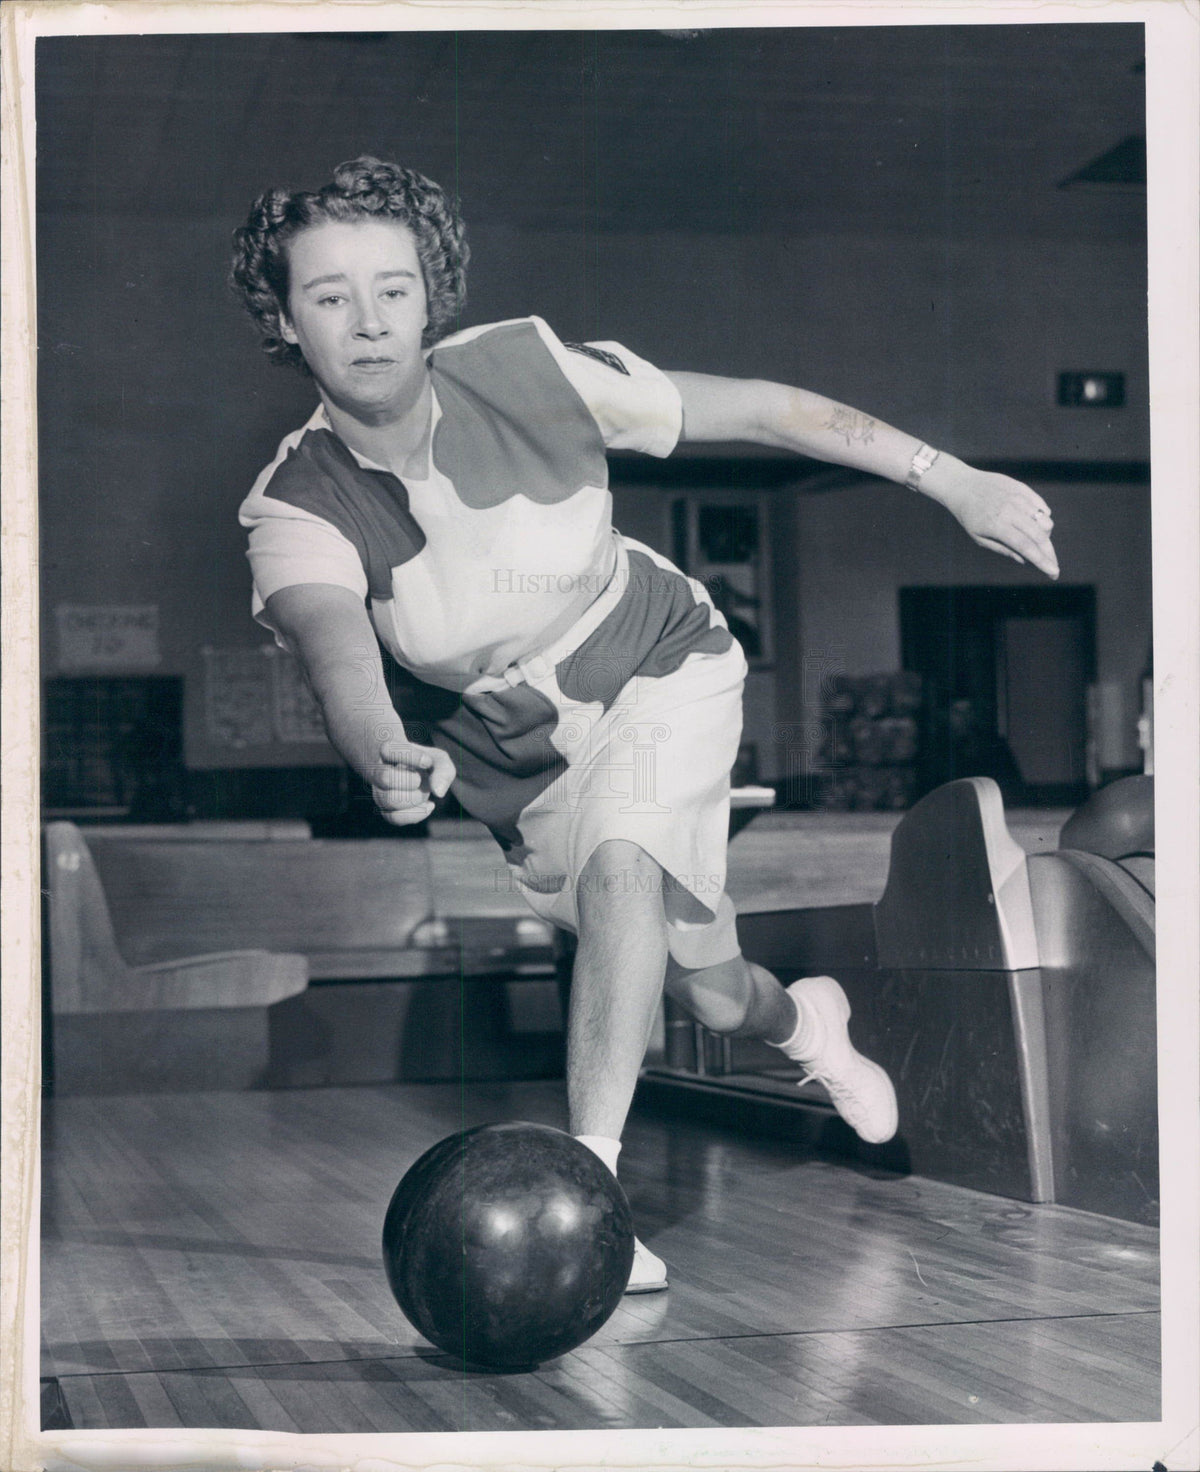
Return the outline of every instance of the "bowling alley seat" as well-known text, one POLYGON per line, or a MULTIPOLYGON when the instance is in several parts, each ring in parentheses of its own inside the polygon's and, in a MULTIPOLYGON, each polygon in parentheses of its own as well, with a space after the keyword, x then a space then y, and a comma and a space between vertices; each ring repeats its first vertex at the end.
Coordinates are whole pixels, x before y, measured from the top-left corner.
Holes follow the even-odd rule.
POLYGON ((246 1088, 260 1080, 268 1061, 268 1007, 306 990, 309 968, 304 956, 260 949, 218 950, 140 965, 128 965, 117 943, 109 909, 87 842, 73 822, 51 822, 44 830, 45 958, 44 973, 49 992, 49 1025, 54 1088, 59 1093, 137 1092, 197 1088, 246 1088))
MULTIPOLYGON (((47 835, 47 872, 52 895, 49 935, 54 1061, 56 1089, 116 1092, 120 1087, 202 1088, 287 1087, 469 1077, 542 1077, 561 1072, 562 1035, 549 927, 526 913, 524 899, 496 891, 492 863, 473 879, 431 840, 246 836, 101 833, 53 823, 47 835), (219 1035, 266 1027, 267 1061, 235 1066, 236 1054, 218 1057, 210 1073, 198 1061, 211 1046, 202 1040, 190 1051, 171 1045, 172 1035, 200 1030, 202 1021, 219 1035), (224 965, 223 1013, 197 1002, 180 1008, 181 969, 215 953, 224 965), (283 955, 304 963, 309 984, 259 1006, 260 979, 283 955), (80 1004, 72 926, 97 935, 102 964, 88 966, 92 994, 80 1004), (105 1067, 87 1072, 97 1048, 74 1044, 81 1033, 105 1037, 105 1067), (154 1027, 163 1045, 135 1046, 133 1039, 154 1027), (172 976, 173 996, 153 992, 162 972, 172 976), (243 968, 247 953, 261 956, 251 981, 243 968), (120 1008, 129 997, 145 997, 136 1014, 120 1008), (128 1038, 128 1054, 118 1067, 118 1047, 128 1038)), ((208 962, 194 974, 216 975, 208 962)))

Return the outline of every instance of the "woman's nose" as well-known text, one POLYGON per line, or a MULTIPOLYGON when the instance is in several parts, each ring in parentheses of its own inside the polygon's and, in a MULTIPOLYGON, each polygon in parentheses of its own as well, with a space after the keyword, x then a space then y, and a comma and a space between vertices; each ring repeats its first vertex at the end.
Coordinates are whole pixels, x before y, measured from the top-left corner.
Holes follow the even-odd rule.
POLYGON ((386 335, 388 330, 374 302, 369 301, 360 305, 357 312, 354 331, 355 335, 371 338, 376 338, 386 335))

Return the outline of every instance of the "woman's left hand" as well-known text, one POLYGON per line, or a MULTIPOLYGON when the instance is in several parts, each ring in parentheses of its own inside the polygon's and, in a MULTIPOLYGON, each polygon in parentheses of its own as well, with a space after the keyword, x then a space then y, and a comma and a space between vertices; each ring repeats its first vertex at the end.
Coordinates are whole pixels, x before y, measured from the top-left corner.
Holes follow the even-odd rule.
POLYGON ((1053 521, 1049 506, 1036 492, 1020 481, 1002 474, 980 471, 944 455, 926 474, 920 488, 947 507, 977 544, 1021 563, 1030 563, 1051 578, 1059 577, 1059 567, 1051 539, 1053 521))

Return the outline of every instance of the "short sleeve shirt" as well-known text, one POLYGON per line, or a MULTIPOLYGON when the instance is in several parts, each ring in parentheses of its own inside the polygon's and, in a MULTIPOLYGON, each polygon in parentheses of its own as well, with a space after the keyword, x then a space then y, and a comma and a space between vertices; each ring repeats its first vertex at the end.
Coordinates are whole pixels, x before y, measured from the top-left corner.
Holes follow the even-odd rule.
POLYGON ((241 507, 240 520, 248 529, 255 618, 270 627, 265 601, 287 585, 319 583, 343 586, 365 600, 380 640, 399 663, 429 682, 460 690, 481 675, 494 675, 564 634, 602 590, 614 570, 615 552, 606 453, 611 447, 668 456, 682 431, 682 408, 677 390, 664 374, 617 343, 563 344, 542 320, 533 317, 473 328, 437 343, 428 356, 433 402, 430 460, 425 478, 399 477, 350 450, 331 428, 322 407, 303 428, 286 437, 241 507))

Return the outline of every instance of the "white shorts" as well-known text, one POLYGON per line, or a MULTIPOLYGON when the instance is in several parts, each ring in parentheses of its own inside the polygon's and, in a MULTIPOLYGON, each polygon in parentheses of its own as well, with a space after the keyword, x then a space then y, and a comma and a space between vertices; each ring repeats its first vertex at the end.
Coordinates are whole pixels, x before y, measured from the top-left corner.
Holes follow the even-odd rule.
POLYGON ((738 956, 734 908, 725 893, 730 775, 740 740, 745 657, 703 587, 649 548, 619 536, 617 570, 607 588, 566 636, 495 677, 483 677, 467 690, 457 711, 434 724, 433 740, 454 758, 458 773, 453 790, 465 809, 486 822, 504 849, 513 879, 536 913, 567 931, 578 932, 580 888, 588 860, 602 842, 617 839, 635 843, 657 862, 669 951, 681 965, 696 969, 738 956))

